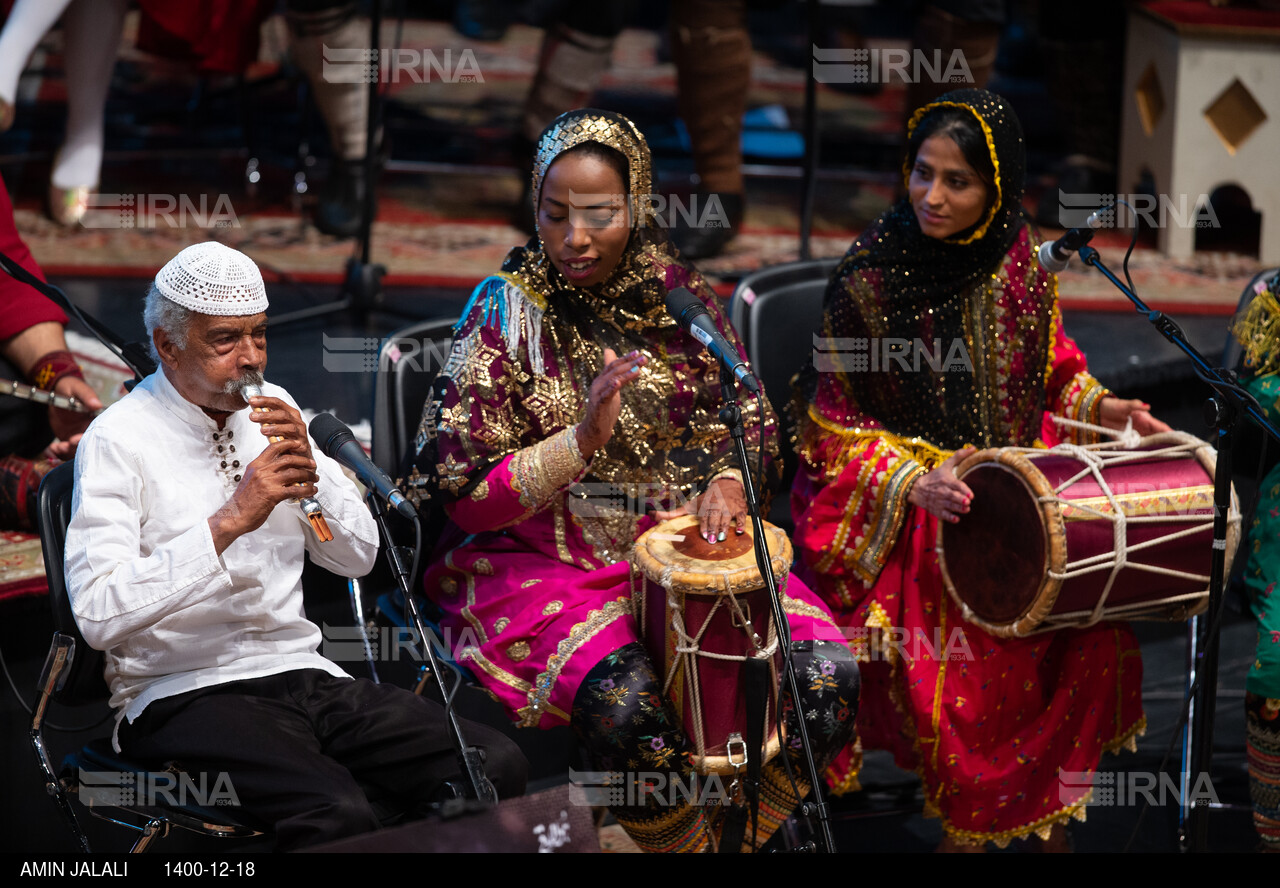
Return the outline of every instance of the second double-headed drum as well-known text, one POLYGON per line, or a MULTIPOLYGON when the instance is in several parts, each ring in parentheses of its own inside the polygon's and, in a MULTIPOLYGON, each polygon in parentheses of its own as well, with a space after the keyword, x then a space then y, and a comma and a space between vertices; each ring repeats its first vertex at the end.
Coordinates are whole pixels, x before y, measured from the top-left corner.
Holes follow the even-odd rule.
MULTIPOLYGON (((1019 637, 1063 627, 1088 625, 1104 619, 1184 620, 1207 607, 1213 536, 1215 452, 1208 444, 1184 433, 1172 432, 1144 438, 1136 449, 1110 444, 1031 451, 1013 448, 988 449, 970 456, 955 472, 974 493, 969 512, 956 523, 939 522, 938 555, 944 583, 968 620, 999 637, 1019 637)), ((1239 514, 1232 497, 1225 575, 1239 538, 1239 514)))

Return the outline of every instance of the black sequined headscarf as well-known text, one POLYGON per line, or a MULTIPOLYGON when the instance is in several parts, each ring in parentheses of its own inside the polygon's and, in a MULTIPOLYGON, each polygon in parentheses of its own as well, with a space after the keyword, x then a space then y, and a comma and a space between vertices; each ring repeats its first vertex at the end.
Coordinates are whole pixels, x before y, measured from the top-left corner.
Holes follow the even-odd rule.
MULTIPOLYGON (((994 173, 992 201, 977 225, 942 241, 921 231, 909 198, 903 197, 857 239, 832 277, 824 302, 824 336, 843 339, 890 338, 941 343, 945 354, 948 344, 964 336, 966 296, 976 285, 996 273, 1023 225, 1021 204, 1025 178, 1025 151, 1021 125, 1006 99, 985 90, 968 89, 951 92, 916 111, 908 126, 908 141, 926 115, 938 108, 955 107, 972 114, 985 140, 994 173)), ((949 449, 985 438, 975 411, 975 381, 972 374, 906 370, 896 365, 875 372, 846 372, 838 375, 849 401, 895 434, 920 436, 949 449)), ((904 176, 909 176, 910 156, 904 166, 904 176)))

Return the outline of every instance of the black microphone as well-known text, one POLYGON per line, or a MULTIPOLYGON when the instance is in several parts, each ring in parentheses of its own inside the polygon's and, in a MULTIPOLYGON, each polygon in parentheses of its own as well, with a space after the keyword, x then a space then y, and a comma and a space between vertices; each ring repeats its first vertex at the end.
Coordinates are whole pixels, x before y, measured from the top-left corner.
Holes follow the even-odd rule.
POLYGON ((1091 214, 1086 221, 1088 228, 1071 228, 1061 238, 1043 243, 1037 253, 1038 262, 1045 270, 1055 273, 1065 271, 1072 256, 1089 243, 1096 229, 1101 227, 1103 209, 1099 209, 1091 214))
POLYGON ((387 474, 375 465, 361 447, 348 427, 334 416, 326 413, 320 413, 313 418, 308 429, 311 436, 325 454, 353 472, 365 487, 374 491, 402 515, 411 520, 417 517, 415 508, 398 489, 387 474))
POLYGON ((759 382, 737 351, 716 328, 710 319, 709 311, 700 299, 686 288, 682 287, 669 291, 665 299, 666 309, 679 326, 704 345, 712 355, 718 359, 722 365, 730 370, 749 391, 758 394, 760 390, 759 382))

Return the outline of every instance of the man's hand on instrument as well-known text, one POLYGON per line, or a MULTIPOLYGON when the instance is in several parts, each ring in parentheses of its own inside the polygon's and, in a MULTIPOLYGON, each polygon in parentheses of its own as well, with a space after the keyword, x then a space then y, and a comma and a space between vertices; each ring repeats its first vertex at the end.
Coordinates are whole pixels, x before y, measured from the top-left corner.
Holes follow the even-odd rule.
POLYGON ((913 483, 908 495, 908 502, 922 508, 944 521, 952 523, 958 522, 960 516, 968 512, 973 493, 956 475, 956 466, 975 452, 975 448, 967 447, 955 452, 945 461, 913 483))
POLYGON ((603 352, 604 370, 592 381, 585 416, 578 425, 576 435, 579 450, 584 459, 590 460, 596 451, 606 445, 610 439, 621 409, 621 388, 635 379, 648 358, 637 350, 620 359, 612 349, 605 348, 603 352))
POLYGON ((315 462, 308 452, 302 452, 296 438, 288 438, 269 444, 265 450, 245 467, 240 481, 230 500, 209 519, 216 551, 220 554, 237 538, 260 527, 278 504, 285 501, 315 495, 318 478, 315 462))
POLYGON ((1138 399, 1125 400, 1108 394, 1100 403, 1100 422, 1104 427, 1122 431, 1131 418, 1133 430, 1144 436, 1171 431, 1168 425, 1154 417, 1150 412, 1150 405, 1138 399))
POLYGON ((311 444, 306 425, 299 411, 291 405, 281 399, 265 396, 255 396, 247 400, 251 408, 249 417, 252 422, 258 423, 263 434, 269 438, 295 442, 297 446, 296 451, 309 459, 311 455, 311 444))
POLYGON ((713 481, 704 493, 674 510, 654 512, 654 518, 660 522, 684 515, 696 513, 699 519, 699 532, 711 543, 725 540, 731 526, 737 535, 744 534, 748 521, 747 508, 743 486, 736 478, 724 477, 713 481))
POLYGON ((83 434, 75 434, 66 440, 56 440, 47 446, 42 455, 44 459, 54 463, 73 459, 83 434))

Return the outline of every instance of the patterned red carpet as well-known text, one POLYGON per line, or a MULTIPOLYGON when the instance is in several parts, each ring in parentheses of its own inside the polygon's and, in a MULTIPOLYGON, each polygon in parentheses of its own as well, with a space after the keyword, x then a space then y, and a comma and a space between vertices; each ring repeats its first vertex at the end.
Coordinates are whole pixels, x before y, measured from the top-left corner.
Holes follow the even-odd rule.
MULTIPOLYGON (((136 54, 128 29, 108 110, 108 153, 98 206, 120 206, 119 218, 100 212, 97 228, 60 229, 41 213, 48 158, 56 147, 62 89, 57 33, 50 37, 42 66, 24 78, 24 95, 35 97, 34 108, 19 107, 17 131, 0 138, 0 166, 17 198, 19 227, 44 269, 55 276, 148 275, 184 245, 211 236, 251 253, 269 274, 316 282, 338 282, 354 243, 320 235, 305 218, 312 197, 291 194, 293 154, 301 127, 291 86, 268 88, 284 54, 280 21, 273 18, 264 29, 261 61, 250 74, 264 87, 236 105, 217 104, 216 90, 204 94, 210 120, 179 138, 182 90, 196 85, 136 54), (234 122, 255 114, 265 177, 252 195, 244 184, 245 137, 236 134, 234 122), (231 118, 228 127, 215 124, 219 114, 231 118)), ((526 237, 509 223, 524 179, 508 146, 536 60, 540 31, 518 25, 496 44, 467 40, 445 23, 387 23, 385 43, 436 61, 454 76, 406 74, 387 87, 391 162, 379 185, 380 211, 373 230, 372 259, 388 267, 388 284, 470 287, 497 266, 507 249, 526 237)), ((757 52, 749 105, 755 110, 748 131, 749 190, 744 231, 722 255, 700 264, 727 291, 745 272, 798 258, 800 190, 798 150, 803 108, 804 61, 779 62, 786 54, 757 52), (772 157, 750 156, 753 144, 772 157)), ((813 256, 840 256, 858 231, 890 202, 895 174, 890 160, 883 169, 858 169, 842 161, 856 148, 863 156, 894 158, 904 92, 892 83, 874 97, 820 89, 817 102, 828 176, 819 182, 811 248, 813 256)), ((592 101, 635 116, 650 137, 663 188, 678 194, 689 189, 688 164, 674 117, 674 73, 657 31, 625 30, 615 49, 613 67, 592 101)), ((1251 257, 1225 252, 1201 252, 1188 262, 1174 262, 1149 248, 1138 248, 1131 264, 1138 290, 1154 307, 1227 314, 1259 264, 1251 257)), ((1061 279, 1062 302, 1069 308, 1130 310, 1128 304, 1098 273, 1071 268, 1061 279)), ((1118 271, 1124 245, 1117 231, 1099 238, 1104 259, 1118 271)))

